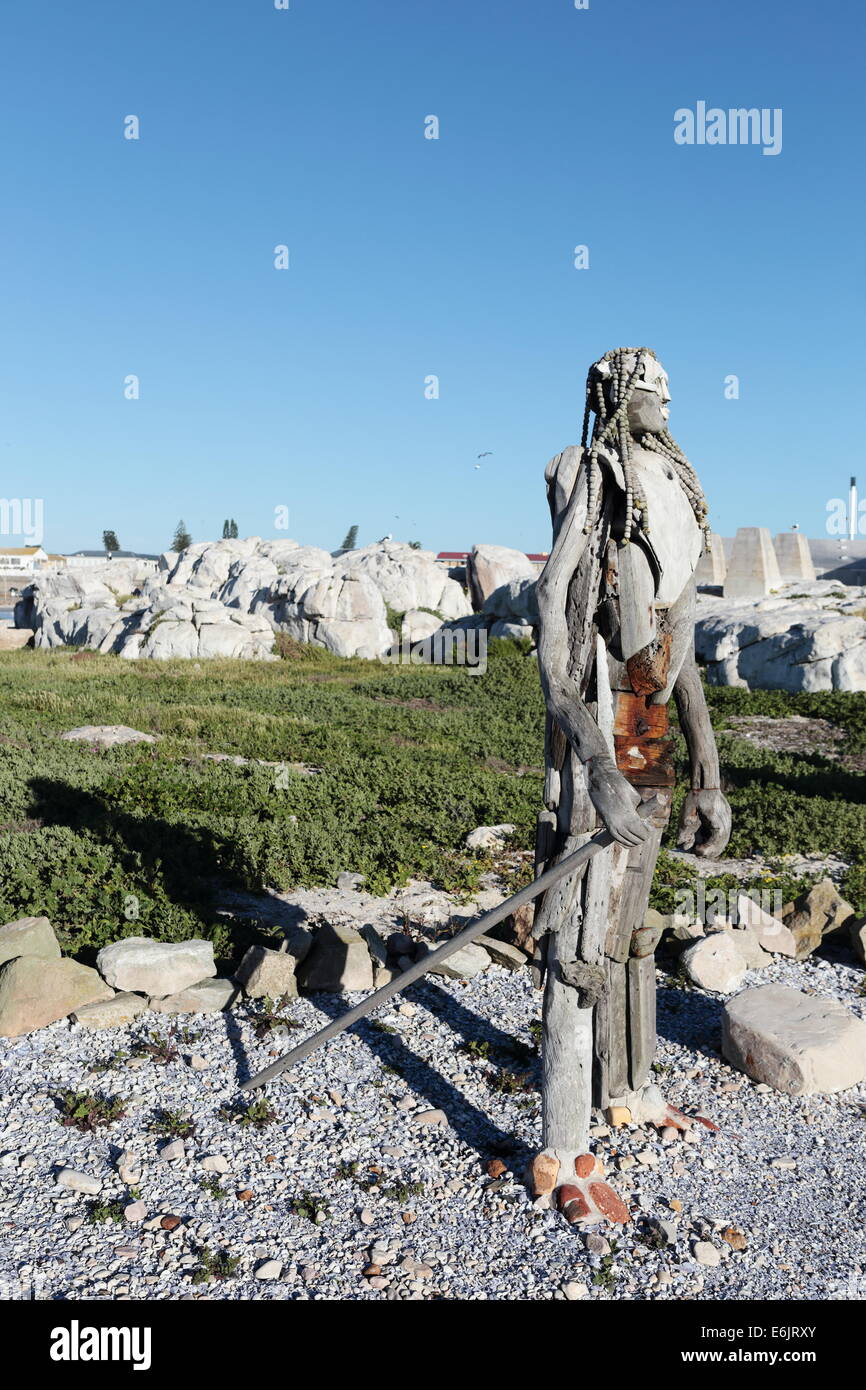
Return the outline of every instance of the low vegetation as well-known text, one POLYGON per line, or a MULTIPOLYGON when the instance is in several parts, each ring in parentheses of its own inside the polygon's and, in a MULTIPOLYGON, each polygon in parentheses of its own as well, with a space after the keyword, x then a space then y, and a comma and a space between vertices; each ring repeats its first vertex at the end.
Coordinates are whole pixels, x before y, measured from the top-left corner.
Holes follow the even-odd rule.
MULTIPOLYGON (((517 643, 495 642, 483 677, 458 669, 387 666, 294 647, 283 662, 128 662, 104 655, 81 661, 69 650, 0 653, 0 706, 4 712, 0 781, 0 921, 43 912, 57 926, 66 949, 86 960, 106 942, 131 933, 176 940, 205 935, 224 962, 267 933, 218 912, 224 891, 331 884, 344 868, 362 873, 371 891, 382 892, 414 875, 426 876, 453 892, 470 891, 490 861, 462 850, 465 834, 479 824, 513 822, 517 848, 531 849, 542 790, 543 710, 535 660, 517 643), (159 736, 159 742, 101 751, 57 736, 84 723, 125 724, 159 736), (222 753, 322 769, 314 775, 260 765, 207 762, 205 753, 222 753)), ((732 715, 802 715, 828 720, 845 731, 845 752, 866 751, 866 701, 858 694, 801 695, 712 688, 707 694, 720 739, 725 787, 735 810, 731 854, 777 856, 808 851, 839 854, 854 865, 843 888, 859 911, 866 911, 866 818, 862 777, 817 754, 774 753, 754 747, 725 726, 732 715)), ((669 856, 661 856, 652 902, 665 911, 689 872, 669 856)))

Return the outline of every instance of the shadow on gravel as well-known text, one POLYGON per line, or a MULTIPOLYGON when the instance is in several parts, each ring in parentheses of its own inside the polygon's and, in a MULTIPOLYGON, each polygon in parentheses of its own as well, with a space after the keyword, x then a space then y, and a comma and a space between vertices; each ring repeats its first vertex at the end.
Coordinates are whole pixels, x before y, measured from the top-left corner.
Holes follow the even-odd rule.
POLYGON ((723 1000, 711 998, 697 991, 660 986, 657 991, 657 1033, 668 1040, 709 1056, 718 1057, 720 1053, 723 1000))
MULTIPOLYGON (((361 1019, 347 1031, 360 1038, 385 1066, 398 1073, 412 1090, 432 1108, 444 1110, 450 1127, 462 1142, 485 1158, 508 1155, 516 1173, 533 1155, 523 1141, 498 1126, 432 1066, 417 1055, 398 1034, 385 1032, 377 1019, 361 1019)), ((467 1041, 479 1039, 490 1042, 492 1054, 513 1055, 515 1039, 469 1010, 429 979, 424 979, 406 989, 404 997, 433 1013, 467 1041)), ((340 997, 317 992, 306 996, 330 1021, 346 1010, 340 997)))

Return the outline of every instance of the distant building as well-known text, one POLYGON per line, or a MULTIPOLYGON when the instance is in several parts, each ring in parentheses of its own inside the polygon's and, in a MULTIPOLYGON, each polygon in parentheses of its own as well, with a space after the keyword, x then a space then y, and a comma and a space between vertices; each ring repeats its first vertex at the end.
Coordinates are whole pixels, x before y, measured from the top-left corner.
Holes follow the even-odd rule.
MULTIPOLYGON (((443 551, 436 554, 436 563, 448 569, 462 568, 466 565, 470 552, 466 551, 456 552, 449 552, 443 551)), ((532 563, 540 574, 549 556, 545 553, 527 553, 527 557, 532 563)))
POLYGON ((41 546, 27 546, 23 547, 8 547, 0 548, 0 575, 7 576, 27 576, 31 575, 41 568, 49 557, 41 546))
POLYGON ((140 562, 143 567, 151 568, 155 571, 158 567, 159 559, 158 555, 145 554, 123 550, 109 552, 103 550, 83 550, 58 558, 70 568, 84 568, 97 566, 113 560, 134 560, 140 562))

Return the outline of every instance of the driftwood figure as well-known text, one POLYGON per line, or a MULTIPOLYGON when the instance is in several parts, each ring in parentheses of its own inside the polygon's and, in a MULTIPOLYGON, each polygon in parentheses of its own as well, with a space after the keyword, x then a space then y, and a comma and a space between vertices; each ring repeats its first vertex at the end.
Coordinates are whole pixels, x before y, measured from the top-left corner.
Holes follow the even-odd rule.
POLYGON ((551 555, 538 584, 540 674, 547 707, 545 807, 538 820, 537 868, 540 872, 606 826, 615 842, 544 894, 535 914, 536 968, 544 984, 543 1057, 543 1151, 532 1164, 535 1193, 553 1193, 569 1221, 627 1218, 626 1207, 598 1175, 588 1149, 591 1108, 621 1107, 634 1121, 683 1127, 689 1123, 648 1081, 655 1047, 655 945, 644 920, 660 839, 670 813, 674 771, 667 705, 673 694, 691 762, 691 788, 684 806, 679 845, 710 857, 720 854, 730 837, 730 809, 719 788, 718 756, 694 656, 695 570, 706 540, 706 504, 695 471, 668 432, 668 379, 650 350, 625 348, 609 352, 588 371, 582 444, 554 457, 545 471, 554 532, 551 555), (636 805, 655 797, 656 809, 647 820, 637 815, 636 805))

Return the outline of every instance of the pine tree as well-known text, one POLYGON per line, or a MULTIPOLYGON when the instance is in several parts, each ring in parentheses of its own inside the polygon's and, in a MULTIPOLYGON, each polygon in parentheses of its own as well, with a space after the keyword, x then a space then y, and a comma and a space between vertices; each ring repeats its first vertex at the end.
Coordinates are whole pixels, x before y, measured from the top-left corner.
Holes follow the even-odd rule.
POLYGON ((223 521, 222 536, 223 539, 230 538, 231 533, 230 528, 230 524, 228 519, 223 521))
POLYGON ((350 551, 355 549, 359 527, 356 525, 352 525, 346 535, 341 545, 340 549, 344 551, 350 551))
POLYGON ((104 530, 102 534, 104 550, 110 554, 119 551, 120 547, 116 532, 113 530, 104 530))
POLYGON ((192 537, 186 529, 184 521, 181 518, 176 527, 172 544, 172 550, 179 553, 192 544, 192 537))
POLYGON ((237 539, 239 535, 237 521, 232 519, 230 523, 229 533, 229 537, 233 539, 237 539))

